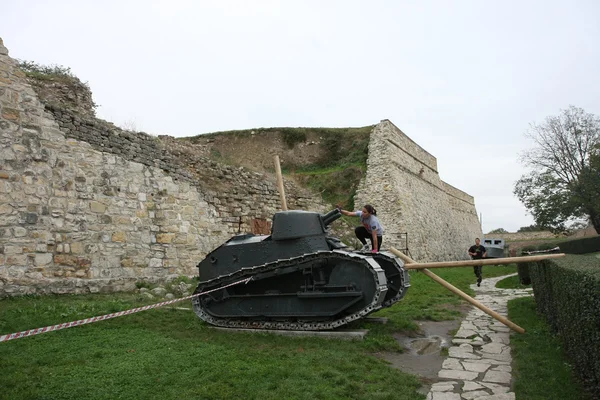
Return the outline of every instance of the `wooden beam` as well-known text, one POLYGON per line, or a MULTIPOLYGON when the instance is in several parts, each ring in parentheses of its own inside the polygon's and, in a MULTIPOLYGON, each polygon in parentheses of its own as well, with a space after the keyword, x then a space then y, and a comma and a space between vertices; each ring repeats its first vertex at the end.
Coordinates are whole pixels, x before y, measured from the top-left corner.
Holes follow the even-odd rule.
POLYGON ((279 156, 275 154, 274 159, 274 161, 277 178, 278 188, 280 195, 282 207, 283 212, 288 210, 285 196, 285 192, 280 164, 279 156))
POLYGON ((528 256, 501 258, 490 258, 474 260, 451 261, 445 262, 432 262, 426 263, 406 262, 405 269, 443 268, 471 266, 494 265, 502 265, 516 263, 532 262, 556 258, 564 257, 565 253, 560 253, 558 254, 553 254, 528 256))
MULTIPOLYGON (((515 324, 506 318, 494 311, 484 305, 462 291, 435 274, 426 268, 419 269, 419 270, 435 281, 461 297, 481 310, 515 331, 519 333, 524 333, 525 331, 523 328, 515 324)), ((390 251, 401 259, 406 263, 405 268, 409 265, 423 265, 416 262, 406 255, 392 247, 390 251)), ((412 269, 418 269, 417 267, 412 269)))

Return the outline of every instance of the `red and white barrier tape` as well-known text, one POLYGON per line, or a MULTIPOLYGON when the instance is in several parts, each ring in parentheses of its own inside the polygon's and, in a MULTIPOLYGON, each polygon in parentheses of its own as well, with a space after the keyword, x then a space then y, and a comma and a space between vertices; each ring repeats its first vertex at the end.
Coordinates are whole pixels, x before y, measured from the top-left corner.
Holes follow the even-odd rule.
POLYGON ((135 313, 151 309, 160 307, 177 302, 193 298, 205 294, 242 283, 246 283, 253 278, 247 278, 222 287, 195 294, 185 297, 136 308, 95 317, 49 326, 0 336, 0 342, 5 342, 11 340, 64 329, 105 320, 135 313))

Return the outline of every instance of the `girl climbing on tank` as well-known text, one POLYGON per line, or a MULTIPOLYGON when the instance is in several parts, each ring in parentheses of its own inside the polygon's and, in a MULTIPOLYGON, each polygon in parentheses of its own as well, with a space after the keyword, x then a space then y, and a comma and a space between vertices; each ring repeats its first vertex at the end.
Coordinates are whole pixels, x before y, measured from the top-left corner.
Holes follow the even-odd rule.
POLYGON ((365 204, 362 210, 352 211, 343 210, 338 205, 338 208, 343 215, 350 216, 359 216, 362 225, 355 228, 355 234, 358 239, 363 245, 361 251, 369 251, 369 246, 365 239, 369 239, 371 243, 371 252, 375 253, 380 250, 383 238, 384 229, 376 216, 376 210, 371 204, 365 204))

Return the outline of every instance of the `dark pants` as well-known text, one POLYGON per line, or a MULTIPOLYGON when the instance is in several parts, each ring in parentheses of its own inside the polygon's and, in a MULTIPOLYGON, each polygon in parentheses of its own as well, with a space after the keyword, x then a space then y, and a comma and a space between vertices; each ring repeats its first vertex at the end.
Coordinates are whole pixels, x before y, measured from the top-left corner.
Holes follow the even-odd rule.
MULTIPOLYGON (((364 245, 366 244, 366 239, 369 239, 371 242, 371 248, 373 248, 373 241, 372 234, 370 234, 364 226, 359 226, 355 228, 355 234, 359 241, 364 245)), ((382 241, 382 236, 377 236, 377 240, 378 244, 377 249, 379 251, 381 247, 382 241)))
POLYGON ((474 272, 478 279, 481 279, 482 277, 482 266, 474 266, 474 272))

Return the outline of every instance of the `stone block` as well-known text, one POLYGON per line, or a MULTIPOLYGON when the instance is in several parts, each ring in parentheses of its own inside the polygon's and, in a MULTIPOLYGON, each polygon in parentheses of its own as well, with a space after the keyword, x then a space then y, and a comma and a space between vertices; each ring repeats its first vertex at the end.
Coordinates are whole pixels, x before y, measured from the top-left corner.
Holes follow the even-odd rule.
POLYGON ((478 390, 479 389, 481 389, 485 386, 483 386, 478 383, 471 381, 465 381, 462 388, 463 392, 478 390))
POLYGON ((500 342, 493 342, 482 346, 481 351, 487 353, 498 354, 502 353, 505 348, 507 348, 507 346, 500 342))
POLYGON ((479 397, 478 400, 516 400, 515 393, 511 392, 507 392, 509 393, 496 394, 488 396, 483 397, 479 397))
POLYGON ((495 394, 501 394, 506 393, 509 391, 509 387, 493 383, 483 382, 480 384, 491 390, 495 394))
POLYGON ((51 253, 38 253, 40 254, 35 254, 34 258, 34 262, 36 266, 45 266, 52 263, 53 259, 53 254, 51 253))
POLYGON ((454 358, 448 358, 444 360, 442 365, 442 369, 462 370, 464 369, 462 365, 459 360, 460 359, 454 358))
POLYGON ((78 265, 77 258, 77 257, 71 255, 63 254, 55 254, 54 257, 54 263, 58 265, 63 265, 70 266, 74 267, 78 265))
POLYGON ((4 248, 3 253, 6 255, 11 255, 22 254, 23 252, 23 247, 21 246, 5 245, 4 248))
POLYGON ((26 237, 28 232, 26 228, 20 227, 14 227, 13 231, 14 235, 14 237, 26 237))
POLYGON ((74 254, 85 254, 85 246, 83 242, 75 242, 70 244, 70 252, 74 254))
POLYGON ((119 231, 118 232, 114 232, 111 237, 111 241, 114 242, 122 242, 120 243, 127 242, 126 232, 119 231))
POLYGON ((460 394, 448 392, 434 392, 430 393, 431 396, 428 395, 427 400, 461 400, 460 395, 460 394))
POLYGON ((12 122, 17 122, 20 120, 21 114, 19 110, 12 108, 6 107, 2 107, 0 115, 5 119, 12 122))
POLYGON ((478 372, 485 372, 490 366, 490 364, 480 363, 462 362, 462 366, 463 365, 465 370, 469 371, 478 372))
POLYGON ((23 266, 27 265, 27 255, 23 254, 18 254, 14 255, 6 255, 5 265, 9 265, 14 266, 20 265, 18 266, 23 266))
POLYGON ((156 242, 159 243, 165 244, 172 243, 175 237, 175 234, 171 233, 161 233, 156 235, 156 242))
POLYGON ((91 201, 90 204, 90 210, 95 213, 103 213, 106 211, 107 207, 102 203, 95 201, 91 201))
POLYGON ((439 371, 438 376, 441 378, 449 379, 470 380, 470 381, 475 379, 478 377, 478 373, 470 371, 454 370, 449 370, 443 369, 439 371))
POLYGON ((453 391, 454 389, 454 385, 457 383, 454 381, 445 381, 441 382, 437 382, 433 384, 432 383, 431 390, 433 392, 444 392, 453 391))
POLYGON ((505 384, 510 384, 511 378, 511 374, 507 372, 499 371, 495 371, 489 370, 485 375, 483 381, 488 382, 498 383, 505 384))

